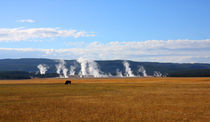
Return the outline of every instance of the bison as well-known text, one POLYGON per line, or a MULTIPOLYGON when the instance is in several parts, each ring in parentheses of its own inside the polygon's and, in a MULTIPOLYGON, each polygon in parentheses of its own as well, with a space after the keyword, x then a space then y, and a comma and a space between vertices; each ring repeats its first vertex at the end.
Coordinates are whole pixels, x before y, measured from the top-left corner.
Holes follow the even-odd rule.
POLYGON ((65 83, 65 85, 69 85, 67 84, 71 85, 71 81, 69 80, 68 79, 65 83))

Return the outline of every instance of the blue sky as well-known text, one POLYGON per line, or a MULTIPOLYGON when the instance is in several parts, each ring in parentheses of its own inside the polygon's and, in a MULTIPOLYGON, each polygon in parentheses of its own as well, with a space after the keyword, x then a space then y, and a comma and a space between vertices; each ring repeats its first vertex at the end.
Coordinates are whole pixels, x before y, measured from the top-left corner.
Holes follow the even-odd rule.
POLYGON ((141 61, 178 62, 182 63, 187 62, 193 63, 197 62, 204 63, 210 63, 210 4, 210 0, 129 0, 44 0, 8 0, 0 2, 0 58, 55 58, 75 59, 82 57, 100 60, 113 59, 125 59, 141 61))

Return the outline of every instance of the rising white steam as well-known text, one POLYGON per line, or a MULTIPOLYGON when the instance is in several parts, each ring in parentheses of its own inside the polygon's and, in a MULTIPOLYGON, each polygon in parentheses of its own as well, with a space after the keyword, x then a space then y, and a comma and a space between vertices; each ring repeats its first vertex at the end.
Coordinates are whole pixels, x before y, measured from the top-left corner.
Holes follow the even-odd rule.
POLYGON ((75 71, 76 67, 71 65, 70 67, 70 71, 69 75, 72 75, 70 76, 75 75, 75 71))
POLYGON ((68 69, 65 67, 65 63, 66 64, 64 60, 59 60, 59 64, 56 65, 57 72, 56 70, 57 74, 59 74, 60 77, 68 78, 67 71, 68 73, 68 69))
POLYGON ((147 75, 146 71, 143 66, 139 66, 138 72, 142 73, 143 75, 143 77, 147 77, 147 75))
POLYGON ((104 75, 104 77, 112 77, 112 74, 110 73, 107 74, 109 75, 104 75))
POLYGON ((163 76, 161 72, 157 71, 154 71, 154 76, 157 77, 162 77, 163 76))
POLYGON ((102 75, 100 73, 97 63, 92 60, 89 60, 88 63, 88 67, 89 75, 93 75, 95 77, 102 77, 102 75))
POLYGON ((36 67, 39 69, 40 74, 44 75, 49 68, 46 64, 40 64, 36 67))
POLYGON ((63 74, 64 78, 68 78, 67 72, 68 74, 68 69, 64 67, 63 70, 63 74))
POLYGON ((90 75, 88 76, 99 77, 103 77, 106 75, 101 74, 99 68, 98 69, 98 64, 92 60, 84 59, 85 58, 80 58, 76 61, 80 63, 81 69, 80 73, 80 77, 86 76, 90 75))
POLYGON ((79 58, 77 61, 79 64, 80 62, 81 67, 80 76, 86 76, 88 74, 86 70, 87 68, 87 60, 83 58, 79 58))
POLYGON ((135 76, 132 71, 128 62, 126 61, 124 61, 123 64, 125 68, 125 76, 128 77, 134 77, 135 76))
POLYGON ((116 76, 119 77, 123 77, 123 76, 122 72, 118 69, 116 69, 116 76))

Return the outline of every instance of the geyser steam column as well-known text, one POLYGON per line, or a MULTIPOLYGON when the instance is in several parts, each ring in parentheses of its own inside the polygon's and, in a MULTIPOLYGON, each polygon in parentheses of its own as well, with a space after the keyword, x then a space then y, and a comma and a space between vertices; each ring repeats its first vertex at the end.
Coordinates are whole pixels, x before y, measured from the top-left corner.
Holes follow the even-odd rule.
POLYGON ((126 61, 124 61, 123 64, 125 68, 125 76, 128 77, 134 77, 135 76, 132 71, 128 62, 126 61))
POLYGON ((50 68, 45 64, 40 64, 36 67, 38 68, 41 75, 45 75, 46 71, 50 68))
POLYGON ((68 70, 65 66, 66 62, 63 60, 59 60, 58 62, 60 63, 56 65, 57 73, 57 75, 58 73, 60 77, 63 78, 68 78, 67 71, 68 73, 68 70), (62 74, 63 72, 63 76, 62 74))
POLYGON ((80 58, 76 61, 79 62, 81 66, 80 77, 82 76, 86 76, 87 74, 86 70, 87 68, 87 60, 84 59, 84 58, 80 58))
POLYGON ((147 77, 147 75, 146 71, 143 66, 139 66, 138 72, 142 73, 143 77, 147 77))
POLYGON ((80 58, 76 61, 79 62, 81 66, 80 77, 86 77, 90 76, 95 77, 101 77, 104 75, 100 74, 100 71, 98 67, 97 63, 92 60, 88 60, 83 58, 80 58))
POLYGON ((70 71, 69 75, 71 76, 75 75, 75 71, 76 67, 74 66, 70 66, 70 71))

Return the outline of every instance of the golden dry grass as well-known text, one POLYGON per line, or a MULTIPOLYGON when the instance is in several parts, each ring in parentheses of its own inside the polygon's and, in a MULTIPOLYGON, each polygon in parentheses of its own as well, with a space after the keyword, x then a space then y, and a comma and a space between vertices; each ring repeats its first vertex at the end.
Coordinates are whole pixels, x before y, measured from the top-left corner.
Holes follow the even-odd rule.
POLYGON ((193 77, 189 78, 183 77, 164 77, 166 78, 159 77, 153 78, 155 77, 143 77, 141 78, 135 77, 131 78, 76 78, 68 79, 62 78, 43 78, 20 80, 0 80, 0 84, 63 84, 66 80, 70 80, 74 83, 145 83, 143 82, 150 83, 170 83, 177 83, 181 84, 186 82, 187 83, 199 84, 200 83, 205 83, 209 84, 210 82, 210 78, 208 77, 193 77))
POLYGON ((0 80, 0 121, 21 121, 79 121, 136 121, 210 121, 210 78, 113 78, 111 79, 105 78, 103 79, 72 79, 72 86, 66 86, 63 84, 66 79, 40 79, 11 81, 7 80, 0 80))

